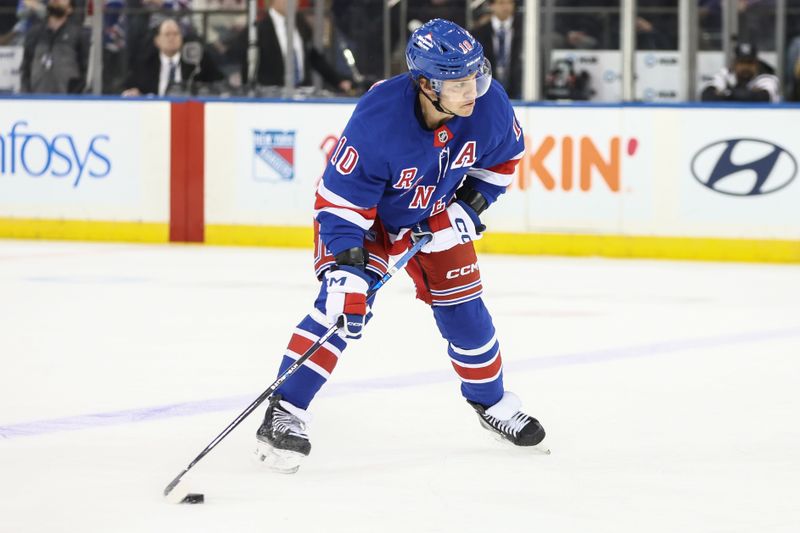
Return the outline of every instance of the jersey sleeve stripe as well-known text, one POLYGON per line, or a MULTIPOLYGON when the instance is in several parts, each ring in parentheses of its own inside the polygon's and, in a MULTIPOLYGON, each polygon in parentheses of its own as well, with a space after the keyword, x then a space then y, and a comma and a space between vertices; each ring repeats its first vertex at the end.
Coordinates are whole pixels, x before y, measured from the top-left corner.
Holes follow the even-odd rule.
POLYGON ((490 170, 472 168, 469 172, 469 175, 487 183, 503 187, 507 187, 513 182, 513 174, 505 174, 494 172, 490 170))
POLYGON ((512 183, 515 170, 520 160, 524 154, 524 150, 511 159, 503 163, 493 166, 488 169, 473 168, 467 173, 471 176, 491 184, 503 187, 507 187, 512 183))
POLYGON ((357 210, 365 210, 368 209, 354 204, 343 197, 335 193, 326 187, 324 181, 320 181, 317 190, 318 196, 326 200, 329 204, 357 210))
POLYGON ((317 194, 315 204, 314 206, 315 210, 320 210, 328 208, 341 209, 345 209, 356 213, 365 218, 374 220, 377 213, 377 207, 369 208, 370 209, 355 207, 351 207, 332 202, 323 197, 319 194, 317 194))
POLYGON ((327 213, 333 215, 358 227, 365 231, 369 230, 374 223, 374 214, 372 218, 368 218, 356 211, 345 208, 327 207, 315 209, 314 216, 316 217, 321 213, 327 213))

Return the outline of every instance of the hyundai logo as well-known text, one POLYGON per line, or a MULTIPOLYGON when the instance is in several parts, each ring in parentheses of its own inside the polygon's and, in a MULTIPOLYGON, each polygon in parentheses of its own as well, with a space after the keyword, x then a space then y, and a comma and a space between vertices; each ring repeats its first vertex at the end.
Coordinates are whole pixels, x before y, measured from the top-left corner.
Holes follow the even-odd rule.
POLYGON ((696 153, 691 162, 691 170, 695 179, 704 186, 718 193, 736 196, 753 196, 772 193, 784 188, 792 182, 798 172, 798 165, 794 156, 782 147, 768 141, 750 138, 741 138, 718 141, 706 146, 696 153))

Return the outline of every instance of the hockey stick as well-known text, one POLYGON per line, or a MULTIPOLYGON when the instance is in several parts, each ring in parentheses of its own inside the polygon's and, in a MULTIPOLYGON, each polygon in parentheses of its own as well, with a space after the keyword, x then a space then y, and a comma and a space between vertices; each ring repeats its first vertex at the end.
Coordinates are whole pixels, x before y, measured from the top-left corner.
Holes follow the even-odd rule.
MULTIPOLYGON (((263 392, 246 408, 218 435, 209 444, 182 472, 164 488, 164 497, 168 496, 179 483, 184 475, 196 464, 213 449, 234 429, 280 387, 280 385, 296 372, 303 363, 307 360, 333 335, 341 328, 336 324, 331 327, 291 365, 263 392)), ((432 239, 432 235, 423 235, 387 272, 384 276, 371 287, 367 294, 367 299, 373 295, 398 271, 403 268, 414 255, 426 244, 432 239)))

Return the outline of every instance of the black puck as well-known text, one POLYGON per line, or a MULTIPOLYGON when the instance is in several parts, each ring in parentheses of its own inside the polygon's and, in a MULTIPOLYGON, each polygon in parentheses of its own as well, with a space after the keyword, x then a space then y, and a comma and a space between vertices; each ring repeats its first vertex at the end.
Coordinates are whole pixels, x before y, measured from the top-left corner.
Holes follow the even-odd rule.
POLYGON ((200 493, 188 493, 183 499, 180 503, 193 504, 200 504, 204 503, 204 494, 200 493))

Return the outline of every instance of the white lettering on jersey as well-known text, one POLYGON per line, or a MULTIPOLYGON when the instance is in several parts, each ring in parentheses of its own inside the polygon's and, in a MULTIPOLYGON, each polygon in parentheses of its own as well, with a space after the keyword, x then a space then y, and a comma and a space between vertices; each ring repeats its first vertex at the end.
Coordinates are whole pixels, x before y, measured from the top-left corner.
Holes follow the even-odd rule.
POLYGON ((476 161, 476 141, 467 141, 462 148, 456 157, 451 167, 449 168, 454 169, 466 167, 471 167, 476 161))
POLYGON ((336 169, 343 175, 348 175, 353 171, 359 159, 359 155, 355 148, 351 146, 347 146, 341 158, 336 164, 336 169))
POLYGON ((346 136, 342 136, 339 141, 335 150, 330 160, 331 164, 335 165, 342 149, 347 140, 346 136))
POLYGON ((426 209, 429 204, 436 187, 434 186, 417 186, 412 200, 409 205, 409 208, 413 208, 426 209))
POLYGON ((393 188, 398 189, 410 189, 412 186, 418 170, 417 167, 410 167, 402 170, 400 174, 400 179, 393 186, 393 188))
POLYGON ((444 202, 444 197, 442 197, 437 200, 432 209, 431 216, 433 216, 445 210, 446 206, 444 202))
POLYGON ((447 271, 446 276, 447 279, 455 279, 455 278, 468 275, 479 270, 478 262, 464 267, 454 269, 447 271))

